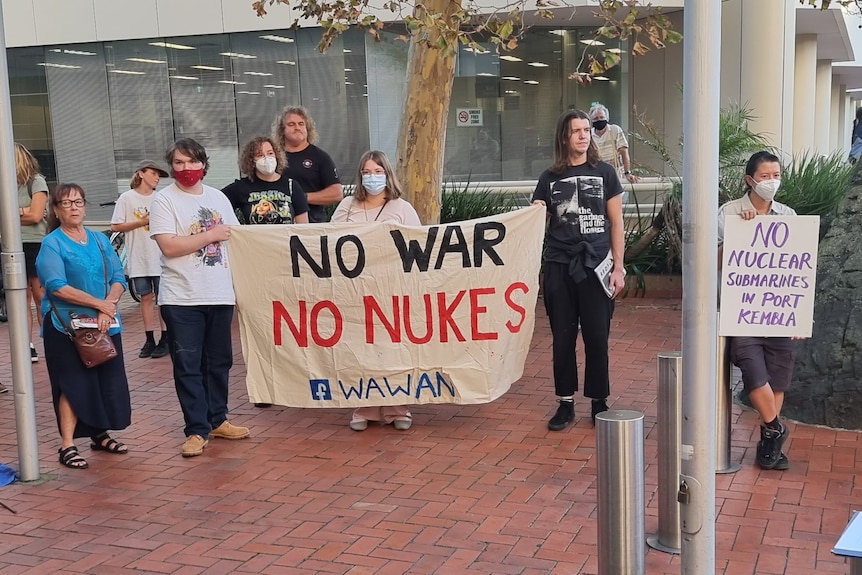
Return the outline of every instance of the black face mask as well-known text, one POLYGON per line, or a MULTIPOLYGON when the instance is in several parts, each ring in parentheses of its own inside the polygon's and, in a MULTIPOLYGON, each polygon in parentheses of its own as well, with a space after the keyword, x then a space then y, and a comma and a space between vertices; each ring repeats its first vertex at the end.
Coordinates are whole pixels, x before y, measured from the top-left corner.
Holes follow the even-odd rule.
POLYGON ((600 131, 606 128, 608 124, 608 120, 597 120, 593 121, 593 127, 598 131, 600 131))

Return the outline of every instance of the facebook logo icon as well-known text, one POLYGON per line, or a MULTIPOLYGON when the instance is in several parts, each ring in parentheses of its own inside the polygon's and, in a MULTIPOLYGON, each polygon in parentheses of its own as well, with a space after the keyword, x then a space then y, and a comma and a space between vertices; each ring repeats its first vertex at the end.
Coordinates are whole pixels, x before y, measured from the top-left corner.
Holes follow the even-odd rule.
POLYGON ((311 394, 314 399, 320 401, 332 399, 330 384, 328 379, 314 379, 310 380, 311 394))

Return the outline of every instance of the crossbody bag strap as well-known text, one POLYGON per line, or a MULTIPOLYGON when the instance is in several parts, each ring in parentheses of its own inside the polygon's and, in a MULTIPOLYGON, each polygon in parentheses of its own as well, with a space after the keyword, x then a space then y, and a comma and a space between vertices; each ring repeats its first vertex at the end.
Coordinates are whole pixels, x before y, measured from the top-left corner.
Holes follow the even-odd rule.
POLYGON ((110 292, 110 288, 108 270, 108 266, 107 259, 104 252, 103 248, 97 242, 97 246, 99 247, 100 254, 102 258, 104 272, 105 282, 105 296, 106 300, 110 292))
POLYGON ((74 330, 71 325, 64 322, 54 303, 54 299, 46 290, 46 296, 47 296, 53 313, 62 326, 67 335, 71 338, 74 338, 74 330))

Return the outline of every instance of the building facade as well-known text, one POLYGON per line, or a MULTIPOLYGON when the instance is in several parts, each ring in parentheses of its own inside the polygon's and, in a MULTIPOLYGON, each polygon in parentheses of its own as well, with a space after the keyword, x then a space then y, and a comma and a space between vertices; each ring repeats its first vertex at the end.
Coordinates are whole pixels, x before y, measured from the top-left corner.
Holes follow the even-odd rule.
MULTIPOLYGON (((381 42, 358 30, 347 31, 324 54, 316 50, 321 30, 312 25, 292 30, 293 8, 273 5, 268 16, 259 19, 243 0, 3 0, 15 139, 36 153, 50 182, 78 182, 89 192, 91 219, 108 219, 110 207, 97 207, 128 188, 132 167, 143 158, 159 158, 174 139, 187 136, 199 140, 212 156, 208 183, 220 188, 239 176, 236 151, 252 136, 270 133, 273 119, 283 106, 300 104, 309 108, 317 124, 321 146, 333 156, 346 184, 350 184, 358 157, 372 147, 394 154, 405 87, 407 48, 397 24, 383 33, 381 42)), ((485 50, 459 49, 446 138, 445 179, 489 182, 534 180, 551 162, 554 123, 561 110, 601 102, 609 108, 612 122, 639 132, 639 117, 652 123, 669 143, 682 137, 682 44, 630 59, 627 45, 596 38, 592 0, 580 0, 583 8, 532 28, 514 51, 498 55, 489 44, 485 50), (572 79, 585 52, 611 48, 621 53, 621 64, 586 86, 572 79)), ((849 128, 854 107, 851 90, 862 86, 862 74, 855 69, 859 17, 836 8, 822 13, 789 0, 727 0, 722 3, 722 103, 745 103, 757 118, 753 125, 788 155, 813 150, 819 154, 849 148, 849 128)), ((632 142, 634 162, 662 173, 664 166, 649 150, 632 142)), ((683 30, 683 1, 664 3, 675 28, 683 30)))

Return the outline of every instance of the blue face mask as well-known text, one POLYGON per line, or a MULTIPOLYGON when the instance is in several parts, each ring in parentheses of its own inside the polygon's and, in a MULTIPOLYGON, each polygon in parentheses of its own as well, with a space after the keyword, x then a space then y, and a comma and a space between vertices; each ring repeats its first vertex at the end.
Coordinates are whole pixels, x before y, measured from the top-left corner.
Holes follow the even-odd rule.
POLYGON ((383 192, 386 187, 386 174, 368 174, 366 175, 362 175, 362 185, 369 194, 373 195, 377 195, 383 192))

